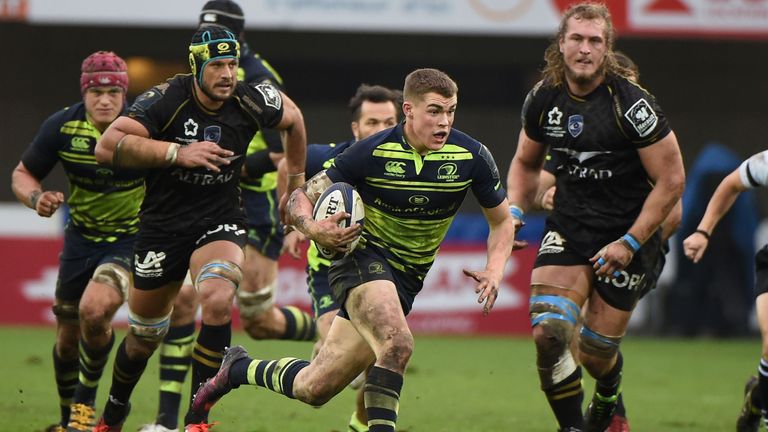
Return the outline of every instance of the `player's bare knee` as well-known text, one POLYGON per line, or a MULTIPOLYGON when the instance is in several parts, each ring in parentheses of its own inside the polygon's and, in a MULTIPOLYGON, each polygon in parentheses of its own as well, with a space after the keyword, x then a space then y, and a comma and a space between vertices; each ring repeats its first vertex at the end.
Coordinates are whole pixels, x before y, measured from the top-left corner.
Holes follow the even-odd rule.
POLYGON ((587 370, 594 375, 600 375, 608 369, 612 360, 617 355, 622 338, 622 336, 610 336, 601 334, 583 325, 580 332, 579 339, 580 359, 587 370))
POLYGON ((393 334, 381 347, 381 353, 378 359, 377 363, 386 368, 400 372, 404 372, 408 362, 413 354, 414 344, 414 340, 412 334, 406 331, 401 331, 393 334))
POLYGON ((91 279, 96 282, 106 285, 116 290, 119 294, 121 300, 125 300, 127 297, 130 284, 130 275, 126 269, 114 263, 106 263, 98 266, 94 272, 91 279))
POLYGON ((542 389, 547 389, 562 381, 573 373, 576 369, 576 365, 570 350, 570 343, 579 312, 579 306, 567 298, 549 295, 533 295, 530 300, 529 308, 531 321, 533 328, 533 334, 537 349, 537 364, 539 371, 542 389))
POLYGON ((241 289, 237 291, 236 298, 240 316, 245 320, 255 320, 259 317, 264 315, 268 311, 275 305, 275 293, 277 280, 274 280, 257 291, 252 292, 241 289))

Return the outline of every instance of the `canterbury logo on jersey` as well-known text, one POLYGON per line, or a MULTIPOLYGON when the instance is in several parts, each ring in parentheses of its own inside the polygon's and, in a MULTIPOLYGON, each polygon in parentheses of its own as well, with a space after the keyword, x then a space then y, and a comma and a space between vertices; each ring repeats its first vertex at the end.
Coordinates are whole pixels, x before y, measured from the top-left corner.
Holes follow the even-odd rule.
POLYGON ((163 273, 162 263, 166 258, 166 254, 162 252, 157 253, 153 251, 148 251, 143 260, 142 260, 138 254, 135 255, 135 270, 137 274, 143 277, 160 277, 163 273))
POLYGON ((552 231, 548 231, 542 240, 540 248, 538 254, 541 255, 546 254, 559 253, 564 250, 564 245, 566 241, 558 232, 552 231))
POLYGON ((90 147, 90 138, 76 136, 71 139, 71 146, 72 150, 84 151, 88 151, 90 147))
POLYGON ((385 163, 385 171, 386 171, 385 175, 395 176, 399 177, 403 177, 405 173, 404 165, 405 167, 405 162, 397 161, 389 161, 385 163))

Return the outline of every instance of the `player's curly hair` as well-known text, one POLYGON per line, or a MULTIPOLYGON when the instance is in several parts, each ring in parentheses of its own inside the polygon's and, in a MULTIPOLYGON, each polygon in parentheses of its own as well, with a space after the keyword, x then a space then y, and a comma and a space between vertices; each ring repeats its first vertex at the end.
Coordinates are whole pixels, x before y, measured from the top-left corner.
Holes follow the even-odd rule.
POLYGON ((549 85, 558 86, 563 83, 565 76, 565 64, 563 56, 559 48, 559 43, 564 40, 567 30, 568 20, 573 17, 586 20, 603 20, 605 24, 604 37, 607 49, 604 61, 600 72, 610 73, 626 77, 631 76, 632 71, 626 67, 621 65, 617 62, 613 48, 616 38, 616 32, 612 20, 610 12, 605 4, 593 2, 585 2, 573 5, 564 13, 555 36, 545 51, 544 57, 546 64, 542 72, 544 82, 549 85))
POLYGON ((419 98, 428 93, 433 92, 447 98, 455 96, 458 92, 458 85, 445 73, 436 69, 425 68, 415 70, 406 76, 403 95, 406 100, 412 100, 415 98, 419 98))

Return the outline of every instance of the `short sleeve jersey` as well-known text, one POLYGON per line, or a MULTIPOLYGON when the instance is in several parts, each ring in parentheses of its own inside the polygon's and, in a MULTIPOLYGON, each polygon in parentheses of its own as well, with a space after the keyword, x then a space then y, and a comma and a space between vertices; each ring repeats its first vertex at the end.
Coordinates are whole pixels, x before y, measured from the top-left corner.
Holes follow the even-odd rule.
POLYGON ((586 97, 577 97, 569 92, 566 85, 550 86, 540 82, 529 93, 523 106, 522 123, 528 137, 547 147, 552 158, 547 169, 556 176, 557 203, 551 217, 565 232, 596 232, 608 238, 623 234, 631 225, 640 213, 643 203, 653 187, 637 153, 638 149, 654 144, 671 133, 666 117, 653 96, 641 87, 624 78, 609 75, 601 85, 586 97))
POLYGON ((156 229, 168 232, 182 232, 191 227, 205 227, 222 220, 241 220, 243 216, 240 202, 239 177, 247 146, 254 134, 262 127, 273 127, 282 120, 283 109, 281 96, 275 87, 267 83, 251 85, 238 82, 232 97, 217 111, 211 111, 203 107, 195 95, 192 75, 178 75, 165 83, 155 87, 140 96, 128 112, 128 116, 140 122, 148 131, 151 138, 185 145, 204 140, 214 142, 223 148, 234 152, 231 163, 220 167, 221 171, 216 173, 203 168, 188 169, 176 165, 166 168, 153 169, 148 172, 146 196, 140 214, 142 226, 152 225, 156 229))
POLYGON ((741 182, 746 188, 754 188, 760 186, 768 186, 768 151, 763 151, 752 156, 743 162, 738 169, 741 182))
POLYGON ((70 213, 70 225, 88 239, 95 242, 113 242, 126 235, 135 234, 138 229, 138 210, 144 196, 144 172, 133 170, 115 170, 97 164, 94 154, 94 148, 101 134, 90 121, 85 109, 84 103, 80 102, 54 114, 44 122, 30 145, 20 159, 26 168, 38 179, 43 180, 58 162, 62 164, 69 183, 69 194, 67 201, 70 213))
MULTIPOLYGON (((264 59, 252 50, 248 44, 242 42, 240 61, 238 71, 238 80, 250 84, 269 83, 282 90, 284 84, 282 79, 275 69, 264 59)), ((259 131, 252 139, 248 146, 247 155, 266 149, 279 153, 283 153, 282 141, 279 133, 275 131, 259 131)), ((277 173, 273 171, 256 178, 247 177, 241 178, 241 187, 247 189, 259 192, 275 189, 277 184, 277 173)))
POLYGON ((502 203, 506 195, 500 181, 498 169, 488 149, 479 142, 456 129, 452 129, 443 148, 422 156, 407 143, 403 132, 404 122, 356 143, 337 156, 326 174, 333 182, 346 182, 356 187, 364 203, 365 219, 362 240, 364 244, 370 243, 390 251, 400 260, 399 265, 423 274, 429 269, 453 219, 470 188, 482 207, 491 208, 502 203))
MULTIPOLYGON (((335 157, 356 141, 346 141, 341 143, 319 144, 312 144, 307 146, 305 173, 306 178, 310 178, 322 171, 327 169, 332 166, 335 157)), ((331 261, 320 256, 315 245, 314 241, 311 241, 307 252, 308 264, 315 271, 319 270, 320 266, 329 267, 331 261)))

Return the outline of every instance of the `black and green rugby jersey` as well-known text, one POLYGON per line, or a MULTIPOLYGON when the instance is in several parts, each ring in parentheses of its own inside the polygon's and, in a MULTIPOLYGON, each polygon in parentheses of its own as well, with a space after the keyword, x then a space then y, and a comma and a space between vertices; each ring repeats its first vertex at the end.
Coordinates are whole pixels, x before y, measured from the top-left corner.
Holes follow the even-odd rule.
POLYGON ((167 232, 184 232, 191 227, 202 227, 222 221, 243 220, 243 213, 240 202, 239 178, 244 157, 248 144, 255 133, 262 127, 273 127, 279 123, 283 114, 282 99, 278 90, 269 83, 255 84, 238 83, 232 97, 217 111, 211 111, 203 107, 195 95, 192 74, 178 75, 142 94, 130 108, 127 115, 142 124, 153 139, 185 145, 204 140, 214 142, 223 148, 234 152, 231 163, 220 167, 222 171, 215 173, 204 168, 189 169, 178 166, 148 170, 146 196, 141 208, 140 218, 142 226, 149 225, 167 232))
POLYGON ((421 156, 405 140, 402 123, 395 127, 376 134, 349 147, 335 158, 333 164, 326 173, 333 182, 346 182, 356 187, 365 205, 365 220, 361 243, 372 244, 390 251, 401 261, 392 265, 401 270, 413 270, 424 276, 431 265, 454 217, 470 188, 482 207, 494 208, 504 201, 506 193, 501 184, 497 167, 488 149, 479 142, 456 129, 452 129, 443 148, 421 156))
POLYGON ((67 200, 71 217, 70 224, 89 240, 96 242, 114 242, 125 235, 137 233, 138 227, 138 210, 144 196, 144 172, 132 170, 115 170, 97 164, 94 154, 95 145, 101 134, 90 121, 82 101, 54 114, 43 123, 36 136, 21 158, 24 165, 37 179, 44 179, 57 162, 61 162, 69 182, 69 196, 67 200))
POLYGON ((523 106, 522 123, 528 138, 547 146, 552 158, 546 169, 556 176, 556 206, 550 217, 562 229, 586 242, 609 242, 624 234, 637 218, 648 195, 653 187, 637 153, 638 149, 654 144, 672 132, 666 117, 653 96, 640 86, 624 78, 609 75, 599 87, 586 97, 578 97, 570 93, 565 85, 554 87, 540 82, 529 93, 523 106))
MULTIPOLYGON (((267 82, 282 90, 284 85, 281 77, 273 67, 264 59, 254 52, 247 43, 241 43, 241 53, 238 71, 238 80, 246 83, 255 84, 267 82)), ((247 155, 266 149, 276 153, 283 153, 282 141, 278 131, 257 131, 248 146, 247 155)), ((275 170, 258 177, 242 177, 240 184, 241 188, 247 189, 258 192, 270 191, 276 189, 277 183, 277 174, 275 170)))

